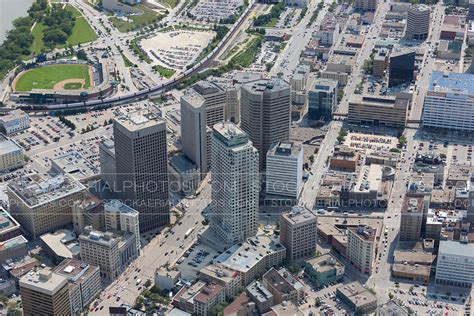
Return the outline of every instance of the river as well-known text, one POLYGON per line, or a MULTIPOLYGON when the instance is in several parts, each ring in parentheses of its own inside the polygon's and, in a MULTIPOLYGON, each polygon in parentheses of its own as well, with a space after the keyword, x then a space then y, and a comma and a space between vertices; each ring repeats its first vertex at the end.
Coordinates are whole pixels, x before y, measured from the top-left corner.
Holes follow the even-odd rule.
POLYGON ((27 11, 33 3, 33 0, 0 0, 0 43, 2 43, 6 37, 7 31, 13 28, 12 21, 19 17, 25 16, 27 15, 27 11))

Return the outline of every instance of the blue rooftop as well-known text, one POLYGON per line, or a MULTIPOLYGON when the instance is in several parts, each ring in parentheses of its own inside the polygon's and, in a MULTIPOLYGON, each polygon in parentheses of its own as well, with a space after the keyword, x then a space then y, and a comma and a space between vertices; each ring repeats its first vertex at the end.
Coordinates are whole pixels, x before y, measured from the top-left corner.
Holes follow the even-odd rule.
POLYGON ((474 75, 470 74, 458 73, 446 73, 434 71, 432 74, 430 85, 428 91, 449 93, 469 95, 474 95, 474 75))

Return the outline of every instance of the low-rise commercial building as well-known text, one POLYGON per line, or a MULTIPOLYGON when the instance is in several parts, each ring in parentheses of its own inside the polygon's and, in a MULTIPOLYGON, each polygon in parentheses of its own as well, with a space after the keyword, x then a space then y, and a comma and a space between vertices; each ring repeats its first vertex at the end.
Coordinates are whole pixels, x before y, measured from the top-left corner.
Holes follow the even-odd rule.
POLYGON ((27 129, 30 127, 28 114, 21 110, 12 110, 6 115, 0 117, 0 130, 6 135, 14 134, 27 129))
POLYGON ((230 269, 222 265, 216 265, 212 264, 204 267, 199 271, 199 278, 204 281, 208 283, 213 283, 221 285, 225 290, 226 298, 231 299, 235 297, 239 292, 242 288, 242 284, 240 274, 236 271, 230 269))
POLYGON ((353 124, 373 126, 404 127, 406 122, 406 117, 409 106, 410 100, 405 98, 392 96, 384 96, 358 95, 354 94, 349 101, 348 122, 353 124))
POLYGON ((19 168, 23 166, 25 162, 24 155, 24 151, 22 147, 17 143, 13 140, 0 135, 0 172, 7 172, 11 170, 19 168))
POLYGON ((171 192, 179 193, 185 196, 189 196, 195 194, 199 186, 201 178, 201 174, 199 168, 189 159, 185 155, 179 154, 174 156, 169 159, 169 183, 171 192))
POLYGON ((258 277, 263 275, 270 267, 280 265, 286 257, 286 248, 276 239, 264 235, 251 238, 248 239, 239 246, 238 244, 233 246, 224 252, 215 259, 213 263, 220 264, 240 273, 242 282, 242 286, 246 286, 253 280, 258 277))
POLYGON ((24 236, 20 235, 7 240, 0 242, 0 263, 10 260, 14 258, 23 257, 28 254, 28 249, 27 244, 28 242, 24 236))
POLYGON ((304 297, 304 289, 302 284, 294 279, 291 275, 289 271, 283 268, 279 271, 272 267, 268 272, 263 275, 262 279, 262 283, 269 291, 273 296, 273 304, 279 304, 283 302, 292 302, 297 305, 304 297), (292 281, 288 280, 289 275, 293 279, 292 281))
POLYGON ((349 147, 344 145, 340 145, 335 147, 333 156, 330 158, 329 165, 331 169, 347 172, 355 172, 358 164, 361 158, 359 152, 349 147))
POLYGON ((317 287, 323 286, 329 283, 334 282, 339 280, 343 277, 345 270, 344 266, 337 258, 330 254, 325 254, 306 261, 305 264, 305 273, 312 281, 317 287))
POLYGON ((202 288, 201 290, 194 298, 194 311, 193 315, 200 316, 205 316, 209 315, 212 308, 221 303, 225 301, 225 292, 224 287, 218 284, 211 283, 202 288))
POLYGON ((161 267, 156 271, 154 279, 155 285, 156 285, 161 289, 167 290, 171 290, 175 288, 176 285, 181 277, 181 274, 179 270, 162 267, 161 267))
POLYGON ((369 314, 375 311, 377 304, 377 299, 374 294, 373 294, 363 287, 357 280, 353 282, 337 288, 336 292, 336 296, 344 303, 349 306, 349 307, 353 312, 357 311, 363 314, 369 314))
POLYGON ((56 265, 66 259, 79 258, 80 252, 80 248, 76 236, 73 231, 64 229, 65 230, 59 230, 52 233, 48 233, 40 236, 41 244, 44 251, 53 261, 56 265))
POLYGON ((246 293, 252 300, 256 305, 256 307, 259 313, 262 314, 270 310, 270 309, 274 304, 274 299, 272 294, 261 282, 257 281, 253 281, 250 285, 246 287, 246 293))
POLYGON ((42 179, 37 175, 25 177, 9 183, 7 189, 7 194, 9 198, 10 208, 10 213, 16 218, 23 228, 31 237, 35 238, 40 235, 62 227, 72 222, 72 206, 75 201, 83 199, 85 192, 85 187, 68 175, 60 175, 52 178, 42 179))

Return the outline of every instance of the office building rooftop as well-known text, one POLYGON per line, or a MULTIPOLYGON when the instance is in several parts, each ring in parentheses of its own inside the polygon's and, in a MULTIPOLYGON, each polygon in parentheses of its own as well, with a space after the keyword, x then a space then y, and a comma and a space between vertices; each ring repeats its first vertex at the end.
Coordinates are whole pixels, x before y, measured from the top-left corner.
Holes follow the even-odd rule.
POLYGON ((295 158, 297 158, 303 149, 301 145, 296 143, 290 142, 278 142, 272 144, 267 154, 267 155, 284 156, 295 158))
POLYGON ((282 213, 282 217, 288 222, 293 224, 297 224, 306 222, 311 221, 311 220, 316 221, 316 216, 308 209, 304 207, 300 206, 293 206, 291 210, 292 211, 290 211, 286 213, 282 213))
POLYGON ((381 96, 361 95, 355 94, 351 96, 350 103, 354 103, 363 104, 369 106, 379 107, 394 108, 405 108, 408 106, 409 100, 404 98, 400 98, 395 96, 381 96))
POLYGON ((244 84, 244 87, 248 90, 250 90, 255 93, 259 93, 275 91, 289 88, 289 84, 284 80, 280 78, 275 78, 274 76, 274 78, 255 80, 257 81, 250 82, 246 84, 244 84))
POLYGON ((455 94, 470 95, 474 95, 474 75, 470 74, 458 73, 446 73, 435 71, 433 71, 428 91, 431 92, 435 92, 455 94))
POLYGON ((53 233, 48 233, 40 236, 41 241, 58 256, 64 258, 73 258, 74 256, 79 254, 80 250, 75 234, 69 230, 60 230, 53 233))
POLYGON ((52 168, 54 172, 61 174, 67 173, 71 175, 78 180, 84 177, 92 176, 98 173, 100 171, 92 163, 83 157, 78 151, 72 151, 56 157, 52 158, 52 168))
POLYGON ((165 123, 165 121, 155 114, 149 111, 145 110, 138 111, 132 112, 125 116, 119 118, 115 121, 117 122, 131 132, 144 129, 146 128, 153 127, 156 125, 165 123))
POLYGON ((250 294, 253 298, 253 299, 258 301, 259 302, 263 303, 271 299, 273 296, 267 288, 263 286, 263 284, 258 281, 253 281, 246 289, 250 294))
POLYGON ((84 233, 79 236, 79 241, 87 241, 99 244, 110 247, 117 243, 119 248, 124 244, 131 238, 135 238, 133 233, 128 232, 124 231, 112 230, 105 232, 94 230, 89 226, 84 229, 84 233))
POLYGON ((339 292, 347 298, 356 306, 362 306, 378 299, 374 295, 362 286, 357 280, 353 282, 342 286, 337 289, 338 293, 339 292))
POLYGON ((291 292, 295 290, 291 283, 281 275, 279 273, 275 268, 271 268, 268 272, 263 275, 263 279, 270 284, 282 295, 290 294, 291 292))
POLYGON ((218 284, 210 283, 212 284, 209 284, 203 288, 201 290, 196 296, 194 300, 202 303, 206 303, 211 300, 213 299, 223 291, 224 291, 224 287, 218 284))
POLYGON ((68 281, 66 277, 56 274, 51 272, 51 270, 45 268, 37 272, 32 271, 21 277, 19 281, 20 287, 28 288, 28 289, 46 294, 47 295, 53 295, 67 283, 68 281))
POLYGON ((277 252, 286 252, 286 248, 276 239, 263 235, 248 239, 241 244, 243 246, 235 245, 217 257, 214 262, 222 264, 236 271, 245 272, 249 271, 249 270, 267 255, 277 252))
POLYGON ((193 88, 196 92, 203 96, 214 93, 223 91, 223 89, 218 85, 214 82, 206 80, 202 80, 194 85, 193 88))
POLYGON ((68 278, 69 282, 74 284, 78 284, 85 279, 87 279, 90 275, 94 273, 98 267, 83 261, 75 259, 64 259, 59 265, 54 268, 54 273, 62 276, 68 278))
POLYGON ((24 177, 9 183, 8 187, 25 203, 30 207, 34 207, 61 199, 71 194, 85 190, 85 188, 82 184, 75 180, 69 174, 64 174, 44 179, 36 175, 24 177))
POLYGON ((0 155, 4 155, 19 151, 20 149, 21 151, 23 150, 21 146, 19 145, 14 141, 5 137, 6 136, 0 135, 0 155))
POLYGON ((4 209, 0 207, 0 235, 3 235, 17 229, 20 229, 20 224, 4 209))
POLYGON ((336 269, 337 273, 336 274, 340 274, 344 272, 344 266, 337 258, 330 254, 326 254, 307 260, 307 263, 313 266, 314 270, 319 273, 324 273, 333 269, 336 269))
POLYGON ((346 229, 350 230, 353 234, 366 241, 369 241, 374 242, 376 237, 376 229, 372 228, 373 227, 360 225, 357 227, 349 227, 346 229))
POLYGON ((17 248, 18 246, 29 243, 28 242, 28 240, 22 235, 18 235, 20 236, 17 236, 2 242, 0 242, 0 251, 17 248))
POLYGON ((474 258, 474 243, 468 243, 450 240, 442 240, 440 241, 439 250, 439 256, 443 255, 462 256, 467 257, 474 258))
POLYGON ((244 131, 234 124, 229 122, 221 122, 223 123, 218 123, 214 125, 213 129, 214 131, 214 135, 220 140, 228 146, 231 147, 248 143, 248 135, 244 131))

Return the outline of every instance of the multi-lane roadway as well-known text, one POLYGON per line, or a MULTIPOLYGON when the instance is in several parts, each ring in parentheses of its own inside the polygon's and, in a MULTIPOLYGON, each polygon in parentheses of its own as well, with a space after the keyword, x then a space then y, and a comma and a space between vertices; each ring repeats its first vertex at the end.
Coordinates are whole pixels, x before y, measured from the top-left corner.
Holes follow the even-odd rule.
POLYGON ((140 256, 120 275, 118 279, 108 286, 100 295, 97 311, 90 313, 100 315, 107 311, 109 306, 119 306, 123 303, 133 305, 137 297, 143 290, 143 283, 149 279, 154 282, 155 273, 158 268, 166 264, 173 265, 191 245, 195 242, 199 232, 205 228, 202 223, 203 219, 201 213, 208 205, 210 201, 211 189, 207 181, 203 181, 200 195, 193 199, 182 199, 182 204, 187 206, 183 215, 171 228, 166 228, 155 237, 145 246, 141 250, 140 256), (195 228, 190 237, 185 238, 185 233, 191 228, 195 228), (137 285, 137 280, 143 281, 137 285), (104 305, 104 310, 99 308, 104 305))

